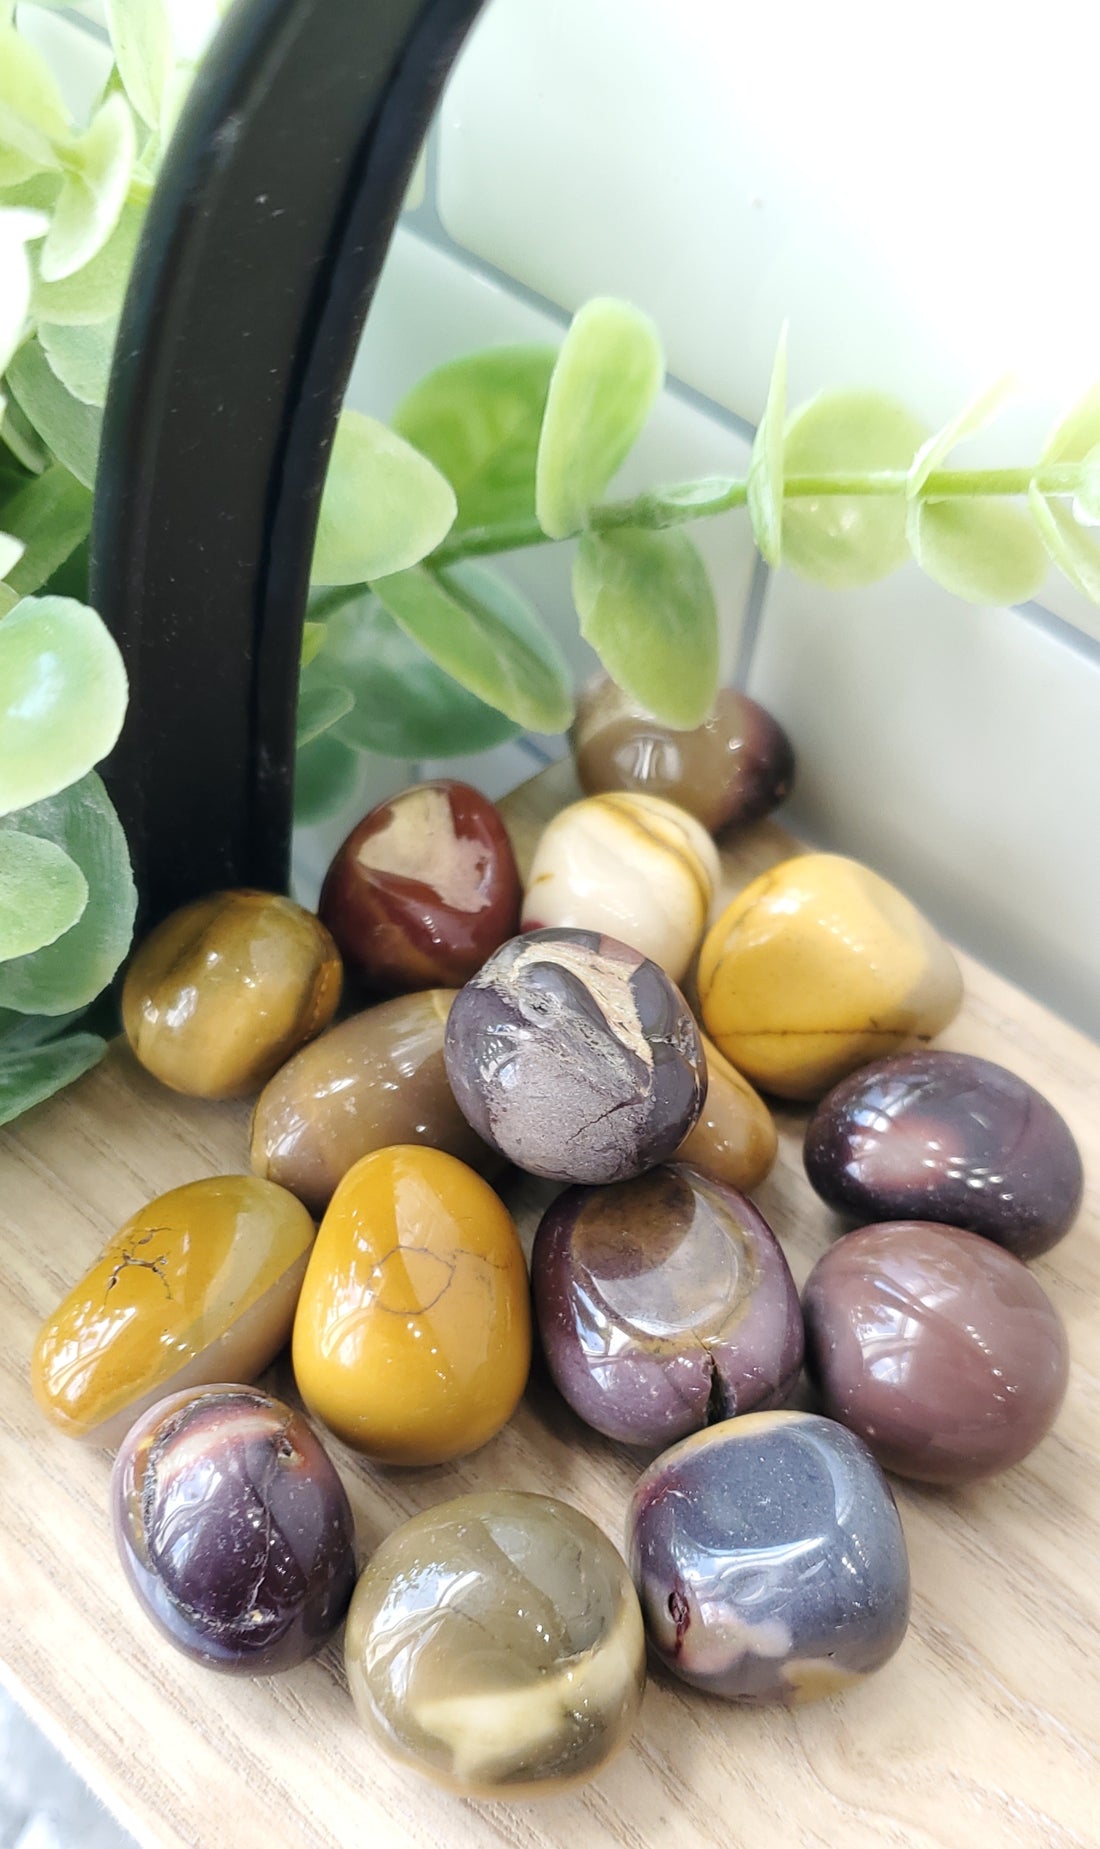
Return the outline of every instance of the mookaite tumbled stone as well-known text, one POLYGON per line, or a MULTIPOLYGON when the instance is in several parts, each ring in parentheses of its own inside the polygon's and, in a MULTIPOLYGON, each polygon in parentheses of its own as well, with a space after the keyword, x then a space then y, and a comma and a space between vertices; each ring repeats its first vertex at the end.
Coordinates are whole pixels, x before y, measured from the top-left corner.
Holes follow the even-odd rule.
POLYGON ((902 893, 868 868, 838 855, 808 854, 781 863, 751 883, 729 905, 707 935, 699 958, 698 985, 704 1027, 732 1063, 763 1089, 790 1098, 814 1098, 857 1066, 938 1033, 955 1016, 962 997, 961 974, 949 947, 902 893))
POLYGON ((789 739, 772 715, 746 695, 727 688, 718 692, 711 718, 695 730, 679 731, 654 720, 608 677, 601 677, 581 693, 571 734, 579 782, 587 793, 618 790, 640 791, 668 799, 692 813, 711 832, 746 826, 764 816, 786 797, 793 781, 794 759, 789 739))
POLYGON ((1036 1279, 1017 1258, 977 1234, 933 1223, 899 1222, 865 1227, 838 1240, 816 1264, 803 1290, 808 1364, 827 1412, 864 1438, 884 1467, 901 1475, 939 1483, 964 1483, 1021 1462, 1050 1429, 1065 1394, 1069 1349, 1060 1317, 1036 1279))
POLYGON ((220 893, 184 906, 159 924, 138 948, 127 970, 122 996, 123 1029, 137 1058, 159 1081, 184 1094, 215 1099, 243 1096, 259 1089, 291 1054, 330 1023, 340 999, 343 971, 334 942, 317 917, 283 896, 257 891, 239 890, 220 893))
POLYGON ((901 1523, 887 1482, 864 1443, 832 1420, 804 1413, 762 1412, 728 1421, 682 1441, 649 1466, 636 1488, 628 1517, 628 1556, 652 1646, 665 1664, 684 1680, 713 1694, 748 1703, 797 1702, 835 1693, 881 1666, 900 1647, 909 1617, 909 1568, 901 1523))
POLYGON ((455 990, 435 989, 390 1000, 352 1016, 302 1049, 271 1079, 259 1097, 252 1120, 251 1161, 256 1172, 294 1192, 316 1216, 324 1212, 338 1183, 357 1160, 379 1148, 420 1142, 443 1150, 480 1171, 500 1166, 500 1158, 480 1141, 458 1108, 446 1076, 443 1057, 444 1033, 455 990))
POLYGON ((703 826, 685 810, 650 794, 614 793, 592 797, 564 808, 548 823, 536 847, 521 914, 523 929, 564 926, 596 930, 625 942, 658 964, 675 981, 680 982, 701 940, 720 871, 716 848, 703 826))
POLYGON ((512 848, 501 817, 491 801, 466 783, 442 779, 412 786, 377 806, 357 824, 336 854, 325 879, 318 908, 348 964, 381 994, 463 984, 517 927, 521 890, 512 848))
POLYGON ((396 1760, 463 1794, 525 1798, 562 1789, 591 1777, 630 1736, 645 1683, 645 1638, 637 1599, 621 1557, 603 1533, 575 1508, 545 1496, 498 1490, 437 1504, 395 1530, 379 1547, 358 1582, 349 1612, 345 1649, 349 1685, 362 1723, 375 1742, 396 1760))
POLYGON ((303 1205, 285 1190, 255 1176, 230 1175, 200 1179, 156 1197, 126 1222, 38 1333, 30 1376, 35 1398, 51 1422, 67 1434, 107 1446, 117 1443, 146 1407, 171 1392, 228 1379, 250 1381, 264 1369, 287 1340, 314 1236, 313 1221, 303 1205))
POLYGON ((1025 1260, 1041 1255, 1065 1235, 1077 1215, 1084 1187, 1080 1153, 1065 1120, 1035 1088, 997 1064, 968 1054, 927 1049, 878 1061, 850 1076, 822 1099, 805 1133, 805 1166, 813 1187, 829 1205, 866 1223, 908 1219, 941 1222, 979 1232, 1025 1260))
POLYGON ((581 1418, 607 1436, 632 1444, 662 1447, 714 1421, 784 1402, 796 1381, 803 1355, 803 1329, 797 1291, 782 1251, 763 1218, 744 1195, 680 1164, 655 1168, 642 1176, 608 1188, 570 1188, 547 1209, 537 1230, 532 1257, 532 1282, 537 1322, 545 1356, 558 1389, 581 1418))
POLYGON ((354 1165, 337 1188, 317 1234, 294 1321, 292 1356, 296 1382, 307 1407, 345 1442, 381 1462, 412 1465, 444 1462, 484 1445, 510 1417, 524 1389, 530 1361, 530 1315, 527 1272, 514 1222, 490 1187, 460 1161, 436 1149, 413 1145, 377 1150, 354 1165))
POLYGON ((111 1492, 115 1536, 125 1574, 148 1616, 170 1643, 208 1668, 263 1676, 297 1666, 323 1646, 345 1614, 355 1579, 354 1521, 347 1495, 331 1462, 301 1413, 255 1388, 225 1383, 159 1400, 128 1433, 115 1461, 111 1492))
POLYGON ((708 1078, 707 1093, 698 1122, 678 1149, 676 1159, 698 1168, 742 1192, 752 1192, 770 1173, 779 1150, 776 1124, 768 1108, 747 1080, 733 1067, 706 1036, 702 1036, 708 1078))
POLYGON ((597 1184, 625 1179, 671 1156, 698 1118, 707 1086, 700 1033, 679 990, 655 964, 618 941, 593 932, 559 929, 531 932, 504 945, 460 993, 452 1007, 445 1038, 445 1066, 459 1106, 480 1137, 521 1168, 548 1178, 597 1184))

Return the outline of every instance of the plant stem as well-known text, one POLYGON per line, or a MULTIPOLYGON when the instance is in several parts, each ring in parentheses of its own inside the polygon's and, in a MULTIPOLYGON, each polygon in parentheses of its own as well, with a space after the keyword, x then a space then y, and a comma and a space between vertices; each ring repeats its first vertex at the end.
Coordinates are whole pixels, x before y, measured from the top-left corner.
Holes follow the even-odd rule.
MULTIPOLYGON (((589 527, 596 532, 627 526, 654 529, 673 527, 743 506, 747 499, 747 480, 731 479, 714 485, 713 493, 704 492, 708 484, 686 484, 681 488, 645 493, 630 500, 598 504, 589 511, 589 527)), ((923 501, 955 497, 1024 495, 1033 484, 1045 493, 1072 494, 1078 486, 1082 469, 1074 462, 1027 468, 933 470, 919 490, 923 501)), ((814 499, 836 496, 863 497, 903 496, 906 492, 909 473, 903 469, 792 475, 784 481, 785 500, 814 499)), ((433 561, 443 566, 465 559, 549 543, 534 517, 468 529, 451 537, 436 551, 433 561)))

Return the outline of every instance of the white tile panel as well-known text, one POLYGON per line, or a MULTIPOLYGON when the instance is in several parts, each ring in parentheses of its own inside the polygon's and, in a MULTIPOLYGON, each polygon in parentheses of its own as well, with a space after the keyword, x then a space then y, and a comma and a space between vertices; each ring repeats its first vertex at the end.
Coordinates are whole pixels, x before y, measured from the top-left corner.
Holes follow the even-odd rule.
POLYGON ((750 690, 780 716, 794 740, 800 763, 789 823, 810 838, 866 860, 897 883, 967 947, 1088 1030, 1100 1034, 1100 859, 1095 846, 1100 808, 1100 663, 1017 612, 962 606, 908 568, 885 584, 859 592, 827 593, 782 570, 770 582, 750 690))

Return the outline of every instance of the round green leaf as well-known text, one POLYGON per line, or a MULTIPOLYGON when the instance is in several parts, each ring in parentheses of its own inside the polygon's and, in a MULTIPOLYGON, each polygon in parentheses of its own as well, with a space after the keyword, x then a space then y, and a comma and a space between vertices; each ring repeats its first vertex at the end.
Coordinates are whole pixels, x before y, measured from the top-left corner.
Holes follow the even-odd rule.
POLYGON ((109 95, 85 132, 66 153, 64 179, 39 258, 41 274, 46 281, 56 281, 69 277, 86 265, 104 247, 118 223, 125 204, 136 153, 136 138, 133 117, 125 98, 117 93, 109 95))
POLYGON ((1098 381, 1064 417, 1051 433, 1043 452, 1043 462, 1081 462, 1100 441, 1100 383, 1098 381))
POLYGON ((174 48, 171 24, 163 0, 106 0, 107 23, 119 72, 127 94, 134 108, 151 129, 160 123, 162 99, 174 66, 174 48))
POLYGON ((123 830, 100 779, 91 773, 69 788, 10 816, 7 827, 53 841, 75 861, 88 884, 88 901, 78 922, 46 947, 0 965, 0 1007, 31 1014, 62 1014, 85 1006, 103 990, 123 960, 131 940, 137 899, 123 830))
POLYGON ((325 645, 327 632, 325 622, 307 620, 303 626, 301 657, 301 664, 303 671, 318 657, 325 645))
POLYGON ((456 515, 455 491, 433 464, 388 427, 356 411, 344 411, 339 421, 322 500, 311 576, 315 583, 327 585, 357 584, 404 570, 426 556, 447 536, 456 515))
POLYGON ((80 325, 39 323, 38 338, 52 370, 71 395, 83 403, 99 407, 105 404, 117 332, 117 320, 111 319, 103 322, 80 325))
POLYGON ((78 1033, 42 1046, 0 1055, 0 1126, 10 1122, 76 1080, 101 1061, 107 1049, 107 1042, 96 1034, 78 1033))
POLYGON ((345 687, 319 676, 315 669, 307 669, 302 674, 297 712, 296 735, 299 748, 309 743, 334 727, 351 709, 353 702, 351 694, 345 687))
POLYGON ((55 941, 79 919, 87 903, 88 891, 86 879, 67 853, 52 841, 15 831, 8 824, 0 822, 0 961, 23 956, 55 941))
POLYGON ((93 257, 74 273, 56 282, 43 281, 40 273, 34 285, 32 306, 37 319, 51 323, 76 325, 100 323, 117 318, 131 271, 144 218, 144 209, 136 203, 126 203, 111 235, 93 257))
POLYGON ((551 732, 565 729, 573 718, 573 703, 569 672, 556 644, 541 625, 535 612, 509 583, 483 567, 468 562, 437 574, 424 566, 376 581, 371 587, 400 627, 455 681, 526 729, 551 732))
POLYGON ((49 221, 39 213, 27 209, 0 209, 0 372, 3 372, 22 337, 31 295, 31 265, 26 246, 46 230, 49 221))
POLYGON ((703 724, 712 709, 718 682, 718 624, 713 595, 703 560, 690 539, 680 531, 623 528, 583 535, 573 570, 573 592, 583 636, 588 640, 615 681, 659 720, 683 730, 703 724))
POLYGON ((910 502, 909 537, 914 557, 926 574, 961 598, 977 604, 1008 605, 1022 602, 1034 595, 1046 573, 1046 557, 1033 523, 1022 510, 996 496, 910 502))
MULTIPOLYGON (((3 505, 2 521, 24 545, 23 555, 7 575, 11 588, 21 598, 39 590, 78 549, 91 528, 92 494, 59 464, 54 464, 40 475, 32 477, 3 505)), ((0 712, 3 708, 3 693, 0 689, 0 712)))
POLYGON ((474 695, 436 665, 398 625, 373 594, 361 593, 350 596, 328 619, 328 641, 319 667, 340 680, 354 698, 353 710, 338 724, 339 735, 349 744, 384 756, 433 759, 476 754, 516 736, 519 724, 474 695))
POLYGON ((57 166, 57 157, 51 144, 69 138, 70 126, 62 96, 44 57, 12 24, 0 25, 0 187, 16 184, 43 168, 57 166))
POLYGON ((296 825, 312 826, 338 812, 353 797, 359 781, 361 760, 358 752, 330 732, 318 738, 297 752, 295 770, 294 815, 296 825))
POLYGON ((778 341, 765 408, 753 443, 747 487, 747 503, 755 540, 759 551, 768 564, 776 567, 780 561, 782 545, 784 485, 784 425, 786 416, 787 328, 784 322, 778 341))
POLYGON ((392 421, 395 430, 436 465, 452 486, 457 498, 456 530, 531 518, 535 511, 535 473, 540 431, 556 355, 551 346, 521 345, 495 348, 445 364, 421 380, 401 403, 392 421))
POLYGON ((1013 389, 1014 383, 1011 377, 1006 376, 975 396, 956 416, 924 442, 914 458, 910 468, 907 489, 909 497, 916 497, 930 474, 939 467, 954 447, 983 430, 992 422, 1013 389))
MULTIPOLYGON (((845 496, 821 495, 786 499, 783 514, 782 553, 784 562, 806 579, 835 588, 849 588, 873 582, 894 572, 909 556, 904 494, 893 496, 845 496)), ((785 478, 866 471, 907 470, 926 431, 907 409, 884 395, 872 392, 824 392, 797 410, 788 423, 784 447, 785 478)))
POLYGON ((576 533, 634 445, 664 381, 664 359, 658 334, 650 318, 629 304, 609 298, 595 298, 577 312, 563 342, 551 378, 537 455, 536 476, 536 512, 541 527, 553 539, 576 533))
POLYGON ((1044 495, 1033 483, 1028 496, 1030 508, 1044 546, 1050 557, 1074 586, 1092 602, 1100 604, 1100 546, 1078 526, 1064 500, 1044 495))
POLYGON ((96 613, 86 606, 60 596, 23 600, 0 622, 0 814, 20 809, 71 785, 111 750, 118 736, 125 711, 127 684, 119 649, 96 613))
POLYGON ((103 414, 99 408, 83 403, 72 395, 53 371, 37 339, 32 339, 24 343, 7 368, 7 382, 13 397, 58 461, 86 487, 93 487, 103 414))

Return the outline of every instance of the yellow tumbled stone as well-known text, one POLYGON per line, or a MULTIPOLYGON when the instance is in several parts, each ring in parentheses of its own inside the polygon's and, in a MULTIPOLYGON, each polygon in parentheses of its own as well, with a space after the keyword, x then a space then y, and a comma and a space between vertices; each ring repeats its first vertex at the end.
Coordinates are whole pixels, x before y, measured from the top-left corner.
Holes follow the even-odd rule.
POLYGON ((731 902, 706 937, 699 961, 698 988, 705 1030, 736 1068, 766 1091, 796 1099, 814 1099, 857 1066, 932 1037, 950 1022, 960 1005, 963 981, 953 954, 932 926, 898 889, 859 862, 830 854, 809 854, 788 860, 758 878, 731 902))

